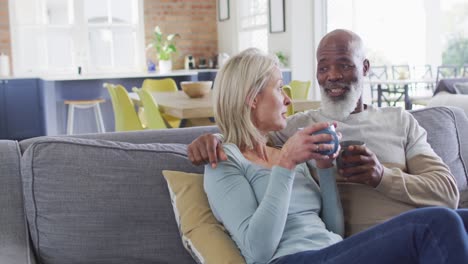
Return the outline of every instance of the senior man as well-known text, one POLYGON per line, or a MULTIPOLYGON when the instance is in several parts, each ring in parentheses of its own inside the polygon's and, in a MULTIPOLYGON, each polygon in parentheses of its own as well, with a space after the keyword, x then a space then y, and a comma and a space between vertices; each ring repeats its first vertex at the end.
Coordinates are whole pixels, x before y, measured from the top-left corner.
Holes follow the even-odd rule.
MULTIPOLYGON (((270 138, 274 145, 281 145, 300 128, 318 122, 337 121, 337 131, 342 133, 343 140, 357 140, 365 142, 365 145, 351 146, 346 150, 351 154, 344 158, 344 162, 355 164, 353 166, 339 169, 340 190, 346 221, 346 235, 353 234, 413 208, 428 206, 443 206, 454 208, 458 206, 459 194, 455 181, 448 168, 427 143, 426 132, 417 122, 410 113, 399 107, 391 107, 377 108, 362 102, 363 80, 370 68, 370 62, 366 59, 362 39, 352 31, 337 29, 325 35, 319 44, 317 51, 317 78, 322 96, 321 109, 297 113, 289 118, 286 129, 271 134, 270 138)), ((195 164, 210 162, 215 167, 218 159, 224 160, 225 156, 216 136, 207 134, 197 139, 188 146, 189 159, 195 164)))

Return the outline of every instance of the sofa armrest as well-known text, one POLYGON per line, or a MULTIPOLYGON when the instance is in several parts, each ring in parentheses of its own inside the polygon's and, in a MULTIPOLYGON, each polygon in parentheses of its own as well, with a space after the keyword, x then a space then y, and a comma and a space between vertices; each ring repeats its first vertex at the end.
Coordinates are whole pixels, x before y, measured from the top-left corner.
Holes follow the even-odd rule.
POLYGON ((427 138, 428 142, 434 150, 449 167, 456 180, 458 188, 461 192, 468 189, 467 183, 468 179, 468 139, 465 132, 468 131, 468 118, 465 114, 462 109, 455 107, 449 107, 439 106, 437 107, 430 107, 412 111, 413 116, 417 119, 418 123, 427 131, 427 138))
POLYGON ((0 231, 0 263, 17 264, 33 263, 32 255, 29 246, 29 241, 25 218, 23 200, 21 176, 20 175, 20 154, 18 142, 6 140, 0 140, 0 231))

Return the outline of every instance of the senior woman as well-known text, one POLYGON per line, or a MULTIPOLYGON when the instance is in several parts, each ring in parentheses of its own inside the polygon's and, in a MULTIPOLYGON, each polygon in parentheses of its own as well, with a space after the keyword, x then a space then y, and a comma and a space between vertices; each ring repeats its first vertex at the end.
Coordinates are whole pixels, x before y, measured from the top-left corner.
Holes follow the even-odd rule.
POLYGON ((318 123, 299 131, 285 143, 281 150, 267 145, 267 133, 280 130, 286 126, 286 108, 291 102, 282 90, 282 77, 276 58, 264 54, 256 49, 248 49, 230 59, 217 74, 214 87, 215 119, 224 137, 223 147, 228 159, 219 163, 215 169, 209 165, 205 166, 204 186, 212 209, 216 217, 226 228, 248 263, 442 263, 468 263, 468 241, 466 228, 460 215, 454 211, 442 208, 429 208, 414 210, 345 240, 341 238, 343 231, 343 219, 335 179, 336 170, 333 164, 337 154, 326 156, 318 152, 332 149, 334 145, 321 143, 333 140, 329 134, 313 134, 331 125, 327 123, 318 123), (317 183, 304 162, 315 160, 313 170, 319 175, 317 183))

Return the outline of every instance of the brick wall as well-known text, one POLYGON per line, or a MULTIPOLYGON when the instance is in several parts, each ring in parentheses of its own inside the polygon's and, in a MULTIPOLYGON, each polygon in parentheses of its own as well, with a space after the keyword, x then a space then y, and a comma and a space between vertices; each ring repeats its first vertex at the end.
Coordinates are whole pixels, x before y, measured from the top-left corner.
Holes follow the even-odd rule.
POLYGON ((184 67, 184 61, 185 55, 191 54, 196 58, 198 66, 198 58, 203 57, 207 59, 215 57, 218 51, 217 44, 217 29, 216 0, 144 0, 144 9, 145 39, 146 45, 150 43, 155 25, 160 27, 163 33, 179 33, 181 36, 177 41, 178 54, 173 57, 173 68, 180 69, 184 67))
POLYGON ((9 18, 8 9, 8 0, 0 0, 0 52, 6 54, 10 56, 10 70, 12 73, 11 59, 12 53, 11 55, 10 38, 9 18))

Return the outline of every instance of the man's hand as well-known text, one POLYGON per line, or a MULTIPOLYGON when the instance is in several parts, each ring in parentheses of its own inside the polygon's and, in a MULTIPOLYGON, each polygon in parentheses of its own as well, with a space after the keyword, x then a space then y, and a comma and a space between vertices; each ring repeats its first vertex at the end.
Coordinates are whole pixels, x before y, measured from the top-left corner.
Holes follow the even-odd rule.
POLYGON ((345 182, 349 182, 365 184, 369 185, 375 188, 380 182, 383 175, 384 169, 383 165, 379 161, 374 153, 367 148, 365 145, 360 146, 354 145, 348 147, 347 151, 347 155, 341 157, 343 164, 354 164, 354 166, 346 168, 339 168, 339 172, 343 177, 345 182))
POLYGON ((227 160, 227 157, 222 147, 222 142, 220 142, 218 138, 212 134, 203 134, 203 135, 194 140, 191 144, 188 145, 188 157, 191 162, 195 165, 202 165, 208 163, 210 163, 213 168, 215 168, 217 164, 218 158, 221 160, 227 160))

